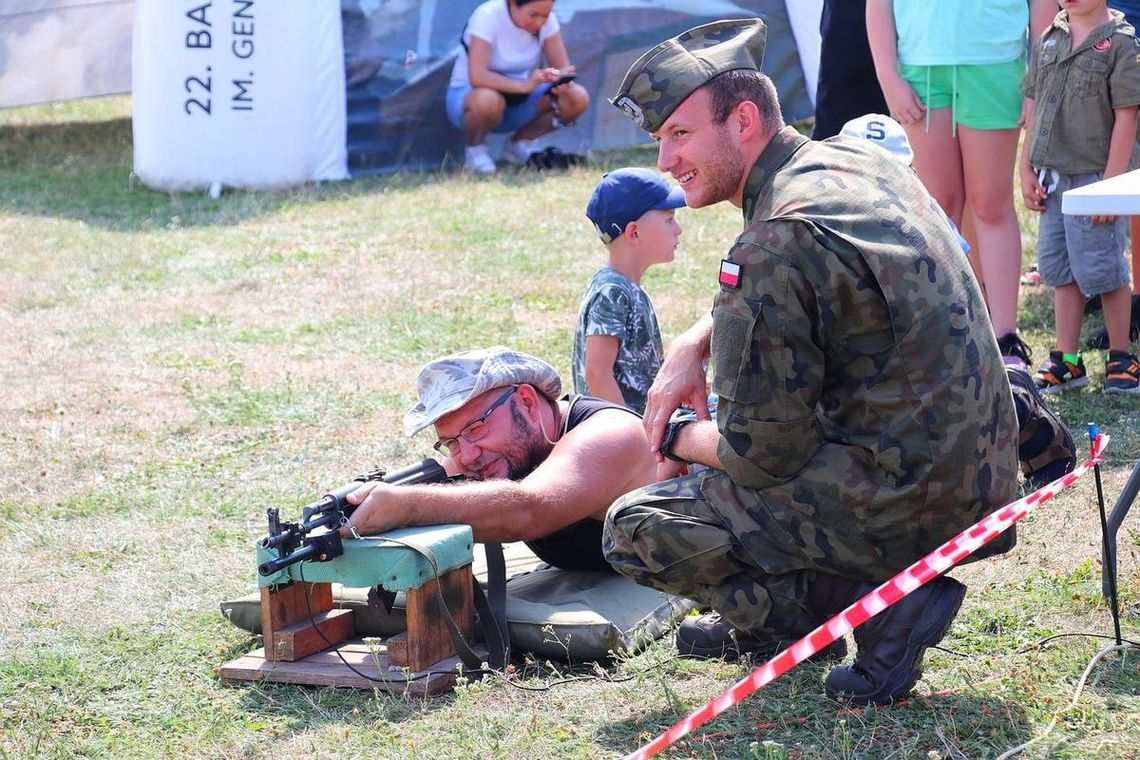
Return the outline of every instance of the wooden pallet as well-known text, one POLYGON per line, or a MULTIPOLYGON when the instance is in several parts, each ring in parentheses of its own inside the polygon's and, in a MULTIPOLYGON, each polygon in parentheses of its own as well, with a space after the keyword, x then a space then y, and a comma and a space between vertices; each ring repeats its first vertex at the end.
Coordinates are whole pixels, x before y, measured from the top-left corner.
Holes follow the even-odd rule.
MULTIPOLYGON (((369 644, 358 638, 295 661, 266 661, 263 649, 258 649, 219 668, 220 679, 227 683, 262 682, 357 688, 426 696, 450 691, 455 683, 459 658, 453 656, 434 663, 430 668, 414 673, 389 665, 386 644, 369 638, 369 644), (360 674, 355 673, 341 659, 337 652, 360 674)), ((486 651, 476 647, 477 654, 485 655, 486 651)))

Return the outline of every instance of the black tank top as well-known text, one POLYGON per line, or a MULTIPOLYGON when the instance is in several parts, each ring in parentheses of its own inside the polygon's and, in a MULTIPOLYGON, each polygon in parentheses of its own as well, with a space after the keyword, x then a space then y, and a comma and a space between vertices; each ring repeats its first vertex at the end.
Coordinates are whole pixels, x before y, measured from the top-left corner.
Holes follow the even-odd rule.
MULTIPOLYGON (((602 522, 592 518, 586 518, 545 536, 525 543, 538 558, 553 566, 569 570, 613 571, 602 552, 602 522)), ((570 402, 564 432, 568 432, 597 412, 606 409, 616 409, 636 415, 632 410, 595 397, 586 396, 564 397, 570 402)))

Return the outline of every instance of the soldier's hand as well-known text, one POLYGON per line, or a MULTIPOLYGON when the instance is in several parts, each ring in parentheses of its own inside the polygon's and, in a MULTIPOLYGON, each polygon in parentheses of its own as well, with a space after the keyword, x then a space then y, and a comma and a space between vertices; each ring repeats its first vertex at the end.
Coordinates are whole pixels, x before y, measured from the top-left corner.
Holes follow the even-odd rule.
POLYGON ((693 408, 699 419, 710 419, 702 351, 671 350, 660 369, 648 394, 643 424, 652 450, 657 453, 658 462, 665 461, 658 451, 662 441, 665 427, 671 416, 683 403, 693 408))

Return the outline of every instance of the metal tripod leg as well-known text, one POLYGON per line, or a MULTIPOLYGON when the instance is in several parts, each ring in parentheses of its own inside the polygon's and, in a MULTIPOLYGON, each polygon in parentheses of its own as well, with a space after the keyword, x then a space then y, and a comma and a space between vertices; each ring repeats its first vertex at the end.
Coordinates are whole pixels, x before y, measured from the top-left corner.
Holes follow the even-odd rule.
POLYGON ((1117 548, 1116 535, 1133 503, 1140 488, 1140 460, 1138 460, 1123 488, 1107 520, 1107 529, 1102 549, 1103 568, 1102 591, 1106 599, 1110 597, 1117 569, 1117 548))

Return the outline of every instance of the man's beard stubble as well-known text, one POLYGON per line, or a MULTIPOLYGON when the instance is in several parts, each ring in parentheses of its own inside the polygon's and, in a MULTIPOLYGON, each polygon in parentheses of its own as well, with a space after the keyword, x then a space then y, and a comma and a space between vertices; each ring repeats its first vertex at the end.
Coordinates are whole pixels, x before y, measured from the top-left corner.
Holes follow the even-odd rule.
POLYGON ((717 126, 717 136, 713 148, 705 158, 704 166, 698 170, 704 186, 701 193, 695 197, 686 196, 687 205, 691 208, 698 208, 716 204, 734 197, 747 170, 741 150, 732 141, 727 133, 728 123, 717 126))
POLYGON ((503 454, 508 466, 508 479, 515 481, 523 479, 537 468, 546 458, 553 447, 553 443, 548 443, 540 432, 529 428, 526 417, 511 402, 510 409, 512 420, 512 432, 518 445, 503 454))

